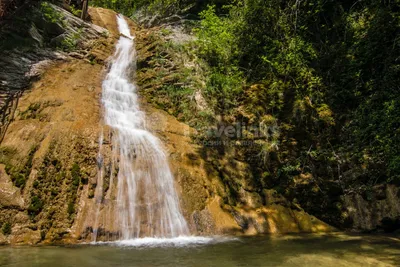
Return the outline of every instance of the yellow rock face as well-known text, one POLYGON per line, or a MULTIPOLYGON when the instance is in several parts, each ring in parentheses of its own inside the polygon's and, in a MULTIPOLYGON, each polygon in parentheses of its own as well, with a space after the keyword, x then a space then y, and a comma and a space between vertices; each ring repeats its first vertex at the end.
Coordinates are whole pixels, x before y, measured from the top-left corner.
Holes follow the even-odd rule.
MULTIPOLYGON (((115 12, 99 8, 93 9, 89 11, 93 22, 109 30, 110 35, 97 42, 90 52, 99 60, 95 64, 84 59, 71 59, 61 62, 53 62, 40 79, 19 100, 14 121, 10 124, 1 144, 2 149, 11 149, 16 152, 8 160, 14 165, 24 162, 35 147, 28 176, 24 188, 16 188, 4 169, 6 165, 0 165, 0 196, 1 212, 0 219, 13 223, 11 236, 0 235, 0 243, 22 243, 35 244, 39 242, 78 242, 79 238, 91 238, 85 232, 87 227, 94 224, 93 211, 97 200, 92 197, 97 185, 97 164, 96 159, 99 148, 99 134, 104 131, 105 163, 109 162, 111 147, 109 130, 102 125, 100 100, 101 94, 101 85, 106 69, 107 56, 112 54, 115 40, 119 37, 115 17, 115 12), (73 177, 72 170, 74 164, 78 164, 82 183, 76 188, 71 187, 73 177), (34 195, 43 200, 40 212, 35 214, 32 205, 34 195)), ((205 154, 204 148, 193 142, 191 136, 195 134, 195 130, 163 111, 156 109, 142 100, 142 109, 146 112, 149 129, 159 136, 164 144, 174 174, 183 212, 193 234, 209 235, 214 234, 237 234, 251 235, 271 233, 306 232, 332 231, 333 228, 304 212, 288 208, 283 198, 266 193, 267 199, 263 200, 246 191, 254 189, 245 180, 249 173, 249 166, 242 162, 226 158, 217 159, 205 154), (221 180, 221 173, 226 177, 235 179, 246 187, 239 196, 244 205, 237 205, 224 202, 223 198, 227 196, 226 188, 221 180), (216 164, 224 167, 221 171, 215 168, 216 164)), ((144 46, 143 41, 147 37, 145 30, 140 29, 130 22, 139 47, 144 46)), ((112 222, 106 215, 113 212, 112 208, 106 210, 107 203, 103 202, 100 217, 112 222)), ((119 231, 109 226, 107 232, 119 231)))

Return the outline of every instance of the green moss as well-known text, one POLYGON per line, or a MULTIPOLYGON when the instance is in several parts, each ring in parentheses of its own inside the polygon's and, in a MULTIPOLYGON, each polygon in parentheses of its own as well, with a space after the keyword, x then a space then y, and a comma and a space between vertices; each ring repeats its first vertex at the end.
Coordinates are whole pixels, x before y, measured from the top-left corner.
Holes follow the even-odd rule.
POLYGON ((170 29, 164 28, 163 27, 160 31, 161 34, 165 36, 167 36, 173 33, 170 29))
POLYGON ((79 164, 76 161, 72 166, 70 172, 71 172, 71 176, 70 185, 68 189, 69 195, 68 194, 68 199, 67 214, 68 212, 70 219, 75 213, 75 204, 77 197, 77 192, 81 183, 82 176, 81 171, 79 164))
POLYGON ((19 173, 12 177, 12 179, 14 183, 14 185, 20 188, 23 188, 25 186, 26 182, 26 177, 22 174, 19 173))
POLYGON ((95 193, 95 190, 93 189, 89 189, 88 196, 89 199, 93 198, 95 193))
POLYGON ((26 162, 23 166, 13 166, 11 163, 11 157, 1 158, 2 162, 6 164, 5 170, 8 175, 9 175, 15 186, 16 186, 20 188, 24 188, 27 180, 31 172, 33 161, 34 154, 35 154, 39 146, 35 146, 30 149, 26 162))
POLYGON ((18 151, 14 148, 8 147, 0 147, 0 163, 5 165, 5 172, 9 175, 12 173, 13 169, 12 160, 15 156, 17 152, 18 151))
POLYGON ((0 148, 0 163, 7 164, 14 155, 15 155, 17 151, 15 148, 3 146, 1 147, 0 148))
POLYGON ((36 179, 33 183, 33 188, 38 188, 39 187, 39 183, 36 179))
POLYGON ((62 182, 65 178, 66 180, 66 171, 63 170, 59 172, 56 176, 56 181, 58 182, 62 182))
POLYGON ((51 191, 51 196, 55 197, 56 196, 59 194, 58 190, 56 188, 52 188, 51 191))
POLYGON ((10 223, 8 222, 7 222, 3 224, 1 229, 3 234, 6 235, 10 235, 12 231, 12 227, 10 223))
POLYGON ((67 213, 70 215, 68 216, 72 216, 75 212, 75 203, 71 201, 70 203, 69 201, 67 208, 67 213))
POLYGON ((26 110, 20 113, 20 118, 24 120, 27 119, 33 119, 37 118, 38 115, 41 109, 41 103, 31 103, 26 110))
POLYGON ((81 175, 80 166, 76 163, 74 163, 71 169, 72 185, 72 186, 77 187, 79 186, 81 179, 81 175))
POLYGON ((40 232, 41 240, 44 240, 46 237, 47 231, 45 230, 41 230, 40 232))

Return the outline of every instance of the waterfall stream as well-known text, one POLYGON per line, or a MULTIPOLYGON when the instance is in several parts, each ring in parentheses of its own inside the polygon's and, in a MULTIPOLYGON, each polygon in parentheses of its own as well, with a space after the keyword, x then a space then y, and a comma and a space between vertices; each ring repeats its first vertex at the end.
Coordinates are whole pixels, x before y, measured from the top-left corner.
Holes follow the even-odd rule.
MULTIPOLYGON (((160 140, 146 129, 146 120, 145 115, 140 109, 137 93, 137 88, 131 80, 132 75, 136 70, 136 52, 134 46, 134 38, 131 34, 126 20, 120 15, 117 16, 118 27, 121 34, 113 56, 110 69, 103 83, 102 103, 104 108, 104 123, 112 129, 112 134, 113 153, 116 157, 114 164, 118 166, 116 197, 116 207, 111 212, 115 213, 114 219, 116 223, 120 239, 124 240, 145 237, 170 238, 189 234, 187 223, 182 215, 177 194, 174 187, 174 178, 169 167, 168 161, 160 140)), ((94 225, 94 241, 96 241, 98 225, 94 225)), ((98 176, 103 176, 104 171, 100 171, 98 176)), ((97 182, 99 186, 103 187, 103 182, 97 182)), ((100 208, 96 208, 96 217, 100 208)), ((103 177, 98 178, 102 181, 103 177)))

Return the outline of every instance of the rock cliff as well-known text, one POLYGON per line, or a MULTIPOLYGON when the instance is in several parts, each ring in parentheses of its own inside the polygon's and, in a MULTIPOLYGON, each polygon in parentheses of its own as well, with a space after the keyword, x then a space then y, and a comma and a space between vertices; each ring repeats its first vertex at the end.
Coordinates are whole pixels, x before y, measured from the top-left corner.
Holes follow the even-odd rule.
MULTIPOLYGON (((116 27, 115 12, 99 8, 91 8, 89 13, 94 26, 69 15, 64 16, 72 31, 79 25, 88 31, 81 36, 82 44, 70 51, 60 51, 56 61, 53 56, 43 56, 31 61, 23 60, 23 66, 18 65, 15 60, 10 63, 8 71, 16 79, 28 79, 22 85, 2 78, 2 85, 18 84, 17 93, 9 110, 4 130, 4 137, 0 147, 0 221, 2 232, 0 236, 0 243, 25 244, 90 241, 94 225, 96 206, 100 203, 100 223, 103 227, 100 237, 104 239, 119 229, 106 228, 110 212, 108 203, 101 203, 94 197, 97 189, 105 195, 113 195, 108 190, 117 169, 110 166, 111 150, 110 131, 102 123, 102 110, 100 101, 102 80, 107 67, 107 58, 113 53, 113 46, 119 35, 116 27), (35 65, 45 62, 46 68, 34 77, 38 79, 28 88, 31 80, 27 75, 35 65), (102 143, 105 157, 99 164, 99 135, 104 132, 102 143), (98 172, 102 167, 107 174, 104 185, 98 183, 98 172)), ((256 191, 250 178, 251 166, 243 160, 237 158, 232 150, 219 155, 211 152, 195 140, 198 133, 194 128, 180 121, 166 108, 160 109, 160 105, 148 98, 162 98, 162 92, 158 91, 158 82, 172 83, 174 74, 180 63, 163 77, 157 77, 156 60, 158 56, 157 43, 151 34, 162 29, 143 29, 131 21, 131 31, 135 34, 139 57, 137 78, 143 107, 147 116, 150 130, 157 134, 164 143, 176 181, 176 186, 180 194, 183 211, 193 234, 207 235, 218 234, 240 234, 251 235, 269 233, 308 232, 331 231, 335 229, 303 211, 301 207, 290 202, 273 190, 256 191), (240 188, 240 194, 233 197, 226 184, 233 180, 240 188)), ((207 104, 198 93, 196 102, 199 108, 207 104)), ((19 51, 11 50, 11 58, 20 56, 19 51)), ((5 92, 14 92, 12 87, 3 87, 5 92)), ((55 55, 54 50, 49 49, 46 55, 55 55)), ((35 39, 36 34, 31 34, 29 40, 35 39)), ((64 33, 60 33, 49 41, 57 38, 64 33)), ((56 8, 56 12, 67 13, 56 8)), ((41 52, 40 46, 34 48, 41 52)))

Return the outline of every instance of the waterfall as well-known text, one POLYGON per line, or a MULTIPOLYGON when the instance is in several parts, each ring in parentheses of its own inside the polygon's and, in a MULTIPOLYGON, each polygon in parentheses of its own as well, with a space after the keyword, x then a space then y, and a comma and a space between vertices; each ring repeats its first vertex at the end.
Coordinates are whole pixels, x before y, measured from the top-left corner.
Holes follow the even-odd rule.
MULTIPOLYGON (((113 154, 118 155, 115 163, 118 167, 116 195, 115 221, 122 240, 144 237, 157 237, 164 238, 175 237, 189 234, 187 223, 182 215, 177 194, 174 187, 174 178, 169 167, 168 161, 160 140, 145 128, 146 120, 145 115, 140 109, 136 87, 130 78, 135 71, 136 52, 134 46, 134 38, 131 34, 127 23, 123 16, 117 15, 118 28, 121 34, 114 54, 109 71, 103 82, 102 102, 104 109, 104 123, 112 129, 113 154)), ((96 237, 98 225, 94 230, 96 237)))

